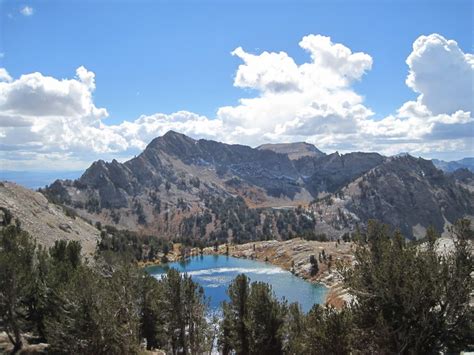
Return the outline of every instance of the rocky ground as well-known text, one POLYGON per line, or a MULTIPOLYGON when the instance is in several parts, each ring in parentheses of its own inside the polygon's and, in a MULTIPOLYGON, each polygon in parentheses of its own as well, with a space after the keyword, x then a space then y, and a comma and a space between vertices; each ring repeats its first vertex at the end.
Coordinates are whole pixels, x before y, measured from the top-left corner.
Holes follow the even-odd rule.
MULTIPOLYGON (((327 242, 309 241, 299 238, 286 241, 271 240, 267 241, 259 241, 237 245, 220 245, 216 250, 212 247, 203 248, 202 253, 208 255, 216 254, 223 255, 229 254, 234 257, 252 259, 270 263, 292 272, 297 276, 314 283, 321 283, 328 287, 329 291, 326 298, 326 303, 340 308, 345 302, 352 300, 350 296, 343 287, 341 276, 337 271, 337 265, 341 263, 351 265, 353 261, 354 243, 336 242, 327 242), (310 258, 311 254, 315 256, 319 266, 319 272, 312 276, 310 258), (323 250, 327 259, 322 258, 323 250)), ((181 257, 181 244, 174 244, 173 248, 167 256, 169 262, 179 261, 181 257)), ((199 255, 202 251, 196 247, 185 251, 187 256, 199 255)), ((153 262, 140 263, 140 266, 147 266, 160 263, 161 255, 153 262)))
MULTIPOLYGON (((79 217, 72 211, 51 203, 40 193, 25 188, 16 184, 8 182, 0 182, 0 208, 4 208, 11 212, 13 221, 17 218, 21 221, 22 228, 28 232, 38 243, 48 247, 52 246, 54 242, 61 239, 68 240, 76 240, 81 242, 83 254, 86 256, 94 253, 100 232, 94 227, 79 217)), ((0 222, 2 222, 6 216, 4 211, 0 210, 0 222)))
MULTIPOLYGON (((354 247, 354 243, 336 242, 327 242, 309 241, 297 238, 286 241, 262 241, 238 245, 228 245, 228 255, 240 258, 246 258, 258 260, 270 263, 292 272, 296 275, 311 282, 325 284, 329 289, 326 302, 338 307, 342 306, 350 297, 341 285, 341 277, 337 271, 337 266, 339 263, 352 264, 354 247), (311 277, 311 269, 310 256, 314 255, 319 265, 319 272, 315 275, 311 277), (326 260, 322 258, 323 250, 326 256, 326 260)), ((218 249, 217 253, 222 254, 226 254, 227 250, 227 245, 221 245, 218 249)), ((203 254, 212 254, 217 252, 212 248, 204 248, 203 254)))

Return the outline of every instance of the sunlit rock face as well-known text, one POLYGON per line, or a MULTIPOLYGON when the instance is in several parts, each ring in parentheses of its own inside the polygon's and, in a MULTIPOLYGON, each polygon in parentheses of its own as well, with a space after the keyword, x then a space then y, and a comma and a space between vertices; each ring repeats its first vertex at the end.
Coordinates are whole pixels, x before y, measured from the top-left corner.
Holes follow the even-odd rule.
MULTIPOLYGON (((378 219, 401 230, 409 237, 416 236, 432 225, 442 232, 447 222, 453 222, 458 218, 474 214, 473 197, 465 181, 471 181, 462 174, 449 174, 437 169, 431 161, 409 156, 386 157, 376 153, 357 152, 345 154, 324 154, 313 145, 302 143, 265 145, 255 148, 242 145, 231 145, 203 139, 196 140, 182 134, 171 131, 151 141, 141 154, 124 163, 95 161, 78 180, 58 180, 44 191, 49 197, 73 207, 82 215, 93 221, 99 221, 129 229, 143 229, 168 235, 183 233, 182 222, 186 218, 207 213, 211 215, 208 225, 202 226, 200 234, 207 237, 225 217, 209 210, 209 200, 240 197, 247 208, 258 209, 244 214, 261 214, 256 223, 257 230, 265 219, 263 210, 274 208, 294 208, 300 205, 311 214, 307 215, 314 223, 315 232, 325 233, 330 237, 337 238, 372 219, 378 219)), ((273 228, 273 234, 278 238, 280 233, 273 228)))

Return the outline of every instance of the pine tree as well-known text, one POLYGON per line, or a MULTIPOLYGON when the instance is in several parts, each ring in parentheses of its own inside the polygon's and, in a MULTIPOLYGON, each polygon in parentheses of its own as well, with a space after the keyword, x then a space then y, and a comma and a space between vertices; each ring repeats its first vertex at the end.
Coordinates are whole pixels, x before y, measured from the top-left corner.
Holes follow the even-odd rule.
POLYGON ((407 243, 399 233, 390 234, 387 227, 374 222, 369 223, 367 234, 368 245, 360 243, 355 253, 355 265, 353 270, 345 270, 345 283, 357 300, 352 308, 358 334, 356 348, 373 352, 416 353, 432 353, 440 351, 466 349, 472 342, 472 311, 469 306, 469 294, 472 289, 472 279, 470 275, 473 270, 473 260, 468 241, 472 232, 468 221, 457 222, 452 231, 455 246, 453 252, 437 253, 435 242, 428 242, 425 246, 414 243, 407 243))
POLYGON ((223 321, 225 325, 224 330, 228 332, 224 337, 223 342, 223 348, 227 350, 227 348, 235 350, 237 354, 245 355, 249 354, 249 331, 247 326, 249 287, 249 280, 246 275, 240 273, 229 286, 227 292, 230 299, 228 303, 224 301, 224 319, 223 321))
POLYGON ((21 335, 21 333, 29 329, 30 324, 27 320, 28 309, 26 300, 31 297, 34 283, 34 258, 36 246, 27 233, 22 231, 18 223, 15 225, 9 225, 0 231, 0 311, 1 319, 5 326, 5 330, 9 339, 13 345, 13 353, 21 349, 23 345, 21 335))
POLYGON ((284 320, 286 313, 286 303, 280 303, 276 298, 270 285, 260 282, 254 282, 251 286, 248 301, 248 311, 247 324, 249 332, 249 346, 250 354, 272 354, 277 355, 283 353, 283 340, 282 333, 284 320))

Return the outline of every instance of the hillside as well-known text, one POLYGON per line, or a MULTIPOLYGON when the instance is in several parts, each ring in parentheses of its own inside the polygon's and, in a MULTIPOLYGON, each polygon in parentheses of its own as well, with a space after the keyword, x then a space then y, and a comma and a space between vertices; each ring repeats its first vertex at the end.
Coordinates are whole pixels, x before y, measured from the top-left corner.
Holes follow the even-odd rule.
POLYGON ((7 217, 4 209, 8 210, 12 216, 12 222, 17 218, 21 221, 22 228, 26 231, 42 245, 49 247, 53 245, 56 240, 76 240, 81 242, 83 254, 90 255, 94 253, 99 236, 99 231, 94 227, 79 217, 74 217, 74 212, 49 202, 42 194, 22 187, 13 183, 5 182, 0 182, 0 219, 4 222, 7 217))
POLYGON ((352 230, 357 223, 363 223, 370 219, 376 219, 402 231, 405 235, 419 237, 423 237, 427 227, 433 226, 440 232, 445 231, 447 225, 462 217, 474 215, 474 198, 471 192, 456 180, 455 176, 447 175, 435 168, 431 161, 409 156, 391 158, 345 186, 336 193, 318 201, 312 205, 312 210, 316 211, 326 223, 341 229, 347 229, 352 230))
POLYGON ((463 183, 435 168, 431 162, 409 156, 388 158, 376 153, 357 152, 345 154, 305 154, 318 149, 311 145, 299 143, 262 146, 256 149, 241 145, 231 145, 203 139, 197 140, 172 131, 153 140, 140 155, 124 163, 95 161, 78 180, 58 180, 42 191, 50 200, 67 205, 89 220, 116 225, 120 228, 139 230, 175 238, 245 241, 264 238, 285 239, 304 234, 313 238, 323 235, 334 238, 365 224, 368 219, 376 218, 400 228, 411 237, 433 224, 441 233, 446 221, 451 222, 460 217, 473 214, 473 200, 463 183), (333 206, 325 205, 325 201, 338 201, 342 196, 346 196, 333 206), (315 200, 320 201, 312 207, 307 207, 315 200), (301 157, 293 156, 296 151, 301 157), (325 200, 323 196, 333 196, 325 200))

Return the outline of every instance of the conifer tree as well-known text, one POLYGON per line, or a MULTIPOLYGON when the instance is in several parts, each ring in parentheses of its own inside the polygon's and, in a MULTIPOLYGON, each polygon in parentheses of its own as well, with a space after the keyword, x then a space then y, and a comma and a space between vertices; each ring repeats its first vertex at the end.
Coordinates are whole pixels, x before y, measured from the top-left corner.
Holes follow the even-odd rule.
POLYGON ((23 345, 21 333, 30 329, 27 319, 28 310, 26 305, 26 301, 32 294, 34 282, 34 257, 36 246, 27 233, 21 230, 18 222, 17 225, 10 225, 1 230, 0 235, 0 310, 1 318, 4 323, 6 332, 9 339, 13 345, 13 353, 21 349, 23 345))
POLYGON ((372 221, 368 225, 367 238, 368 244, 360 243, 355 253, 356 262, 354 268, 345 272, 345 283, 358 301, 351 307, 358 335, 353 347, 373 352, 414 353, 432 353, 440 351, 459 351, 473 344, 472 333, 472 310, 469 306, 469 295, 472 285, 473 260, 468 240, 472 235, 469 222, 461 219, 451 231, 454 242, 454 250, 440 252, 433 241, 421 246, 415 243, 407 243, 400 233, 390 234, 387 227, 372 221))

